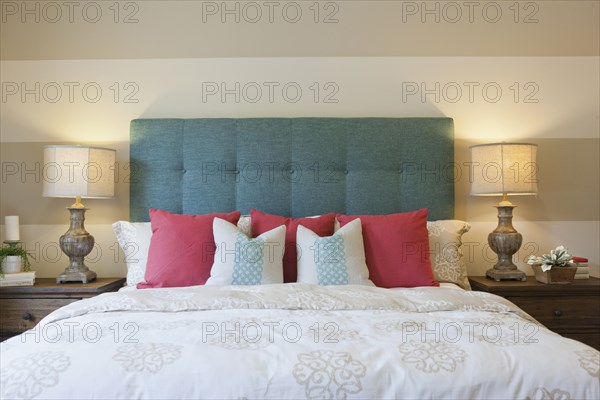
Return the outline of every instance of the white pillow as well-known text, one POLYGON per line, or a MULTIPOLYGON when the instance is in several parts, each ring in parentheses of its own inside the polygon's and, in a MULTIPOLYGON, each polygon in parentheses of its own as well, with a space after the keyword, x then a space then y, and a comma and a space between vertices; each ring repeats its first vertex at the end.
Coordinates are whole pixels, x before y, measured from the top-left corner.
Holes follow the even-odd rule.
POLYGON ((118 242, 125 255, 125 260, 127 268, 127 286, 131 286, 135 287, 137 283, 144 281, 149 248, 152 235, 151 222, 133 223, 126 221, 116 221, 112 226, 118 242))
POLYGON ((254 239, 251 239, 234 225, 220 218, 215 218, 213 222, 213 233, 216 246, 216 250, 210 278, 206 281, 206 285, 251 285, 283 283, 283 265, 282 261, 285 245, 285 237, 286 229, 283 225, 266 232, 254 239))
POLYGON ((336 285, 355 284, 374 285, 369 279, 369 273, 366 263, 362 232, 362 227, 360 219, 356 219, 341 228, 330 237, 320 237, 311 230, 301 225, 298 226, 296 242, 298 251, 298 267, 297 282, 324 285, 336 285))

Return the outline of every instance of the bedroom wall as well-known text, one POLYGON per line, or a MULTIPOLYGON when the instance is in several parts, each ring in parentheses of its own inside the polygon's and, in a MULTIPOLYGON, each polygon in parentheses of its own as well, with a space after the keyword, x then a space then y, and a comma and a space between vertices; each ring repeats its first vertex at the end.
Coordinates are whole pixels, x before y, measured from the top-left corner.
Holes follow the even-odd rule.
POLYGON ((67 263, 56 242, 66 229, 68 200, 41 198, 42 149, 45 144, 97 144, 117 149, 119 165, 115 199, 88 201, 87 227, 98 243, 87 263, 102 276, 124 276, 124 263, 109 224, 128 217, 128 131, 130 119, 155 117, 360 116, 451 116, 456 122, 456 218, 467 220, 474 226, 465 237, 469 273, 481 274, 494 263, 485 239, 496 224, 495 198, 468 197, 469 145, 506 140, 533 142, 539 144, 539 196, 516 198, 515 225, 525 239, 516 261, 525 272, 531 273, 524 261, 529 254, 545 252, 562 243, 575 253, 589 258, 594 276, 600 276, 599 224, 600 94, 600 13, 597 1, 465 2, 429 1, 246 2, 174 1, 103 2, 1 1, 0 47, 1 109, 0 134, 2 170, 0 216, 21 215, 21 236, 35 257, 34 268, 41 277, 55 277, 67 263))

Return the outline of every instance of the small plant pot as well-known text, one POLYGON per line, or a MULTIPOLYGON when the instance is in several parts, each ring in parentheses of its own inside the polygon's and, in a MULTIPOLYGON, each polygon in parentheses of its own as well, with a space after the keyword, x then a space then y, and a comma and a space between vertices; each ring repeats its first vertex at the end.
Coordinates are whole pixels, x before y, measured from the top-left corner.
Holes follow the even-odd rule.
POLYGON ((17 273, 22 272, 23 265, 21 256, 6 256, 2 262, 2 272, 6 274, 17 273))
POLYGON ((533 264, 532 267, 535 274, 536 280, 542 283, 549 284, 569 284, 573 282, 577 269, 578 268, 574 266, 564 267, 554 267, 547 271, 543 272, 540 264, 533 264))

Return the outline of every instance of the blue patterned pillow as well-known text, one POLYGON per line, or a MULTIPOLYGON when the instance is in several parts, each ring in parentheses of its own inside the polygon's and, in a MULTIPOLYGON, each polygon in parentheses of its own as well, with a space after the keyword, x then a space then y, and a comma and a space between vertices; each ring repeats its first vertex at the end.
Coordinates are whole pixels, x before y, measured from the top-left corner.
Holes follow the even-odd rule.
POLYGON ((348 284, 348 276, 344 238, 340 235, 326 237, 319 237, 315 239, 313 247, 315 258, 318 285, 343 285, 348 284))
POLYGON ((366 263, 362 234, 362 227, 360 219, 356 219, 337 231, 333 236, 321 237, 309 229, 300 225, 297 232, 298 258, 298 273, 297 282, 324 285, 338 285, 357 284, 374 285, 369 279, 369 274, 366 263))
POLYGON ((283 266, 282 262, 285 243, 286 226, 280 226, 264 233, 255 239, 251 239, 234 225, 220 218, 215 218, 213 224, 213 234, 215 239, 216 251, 210 277, 205 285, 255 285, 277 283, 283 283, 283 266))

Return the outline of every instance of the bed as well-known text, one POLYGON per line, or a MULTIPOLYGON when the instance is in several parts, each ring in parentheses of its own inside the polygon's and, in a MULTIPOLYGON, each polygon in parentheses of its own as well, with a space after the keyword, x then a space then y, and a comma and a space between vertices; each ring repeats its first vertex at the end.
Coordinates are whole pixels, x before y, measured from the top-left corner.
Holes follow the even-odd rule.
MULTIPOLYGON (((600 353, 585 344, 554 334, 507 300, 487 293, 470 291, 460 256, 460 238, 469 225, 453 220, 454 200, 453 124, 450 118, 270 118, 264 119, 156 119, 131 121, 131 221, 117 224, 121 246, 136 250, 127 275, 130 288, 70 304, 47 316, 35 329, 1 343, 0 391, 2 398, 78 399, 177 398, 243 399, 447 398, 600 399, 600 353), (341 278, 297 250, 297 282, 283 283, 282 263, 262 261, 258 284, 205 284, 135 289, 148 276, 141 264, 150 266, 148 243, 158 236, 149 227, 149 208, 188 219, 207 214, 239 212, 234 219, 237 225, 218 218, 211 219, 215 240, 238 228, 236 240, 253 240, 258 208, 264 213, 293 218, 311 217, 306 226, 334 211, 343 222, 333 227, 332 239, 341 231, 347 273, 338 284, 326 284, 341 278), (367 243, 367 215, 405 215, 426 209, 426 230, 436 284, 382 288, 373 284, 381 275, 362 276, 362 264, 348 255, 359 247, 369 262, 368 247, 383 243, 367 243), (449 231, 456 231, 451 247, 439 243, 449 231), (359 231, 365 246, 347 246, 359 231), (363 215, 363 219, 345 221, 348 215, 363 215)), ((210 279, 224 250, 216 243, 210 279)), ((312 238, 308 228, 297 226, 297 239, 312 238)), ((278 227, 268 231, 282 243, 284 232, 278 227)), ((329 237, 317 235, 312 240, 330 246, 329 237)), ((174 246, 189 238, 180 236, 174 246)))

